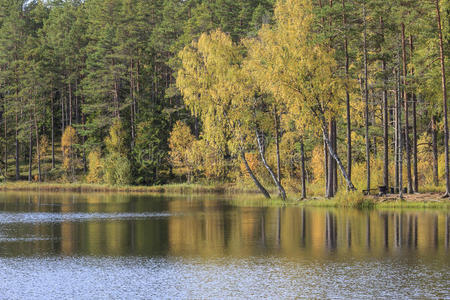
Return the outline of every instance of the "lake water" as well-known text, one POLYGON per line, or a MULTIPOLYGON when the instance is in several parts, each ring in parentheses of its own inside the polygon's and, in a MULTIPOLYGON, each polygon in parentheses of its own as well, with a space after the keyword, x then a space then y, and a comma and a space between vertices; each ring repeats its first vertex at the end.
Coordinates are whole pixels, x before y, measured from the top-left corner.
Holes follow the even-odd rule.
POLYGON ((0 299, 132 299, 165 298, 294 298, 303 297, 328 298, 450 298, 450 213, 446 210, 371 210, 283 207, 268 207, 257 201, 229 196, 147 196, 141 195, 1 193, 0 198, 0 299))

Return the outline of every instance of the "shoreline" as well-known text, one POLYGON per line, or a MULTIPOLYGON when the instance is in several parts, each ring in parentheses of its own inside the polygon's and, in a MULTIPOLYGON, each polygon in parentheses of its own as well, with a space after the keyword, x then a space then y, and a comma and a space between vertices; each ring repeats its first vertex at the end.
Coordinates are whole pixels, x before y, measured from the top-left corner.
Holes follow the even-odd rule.
MULTIPOLYGON (((72 183, 43 183, 23 181, 0 183, 0 191, 33 191, 56 192, 96 193, 106 192, 111 192, 116 193, 120 192, 145 193, 159 194, 179 192, 182 193, 204 193, 221 194, 234 191, 232 190, 234 189, 224 185, 213 185, 191 184, 172 184, 152 186, 113 186, 105 184, 72 183)), ((248 193, 252 193, 254 192, 249 190, 248 193)))
POLYGON ((365 196, 358 192, 350 193, 340 193, 335 198, 329 199, 319 196, 313 196, 303 200, 291 194, 285 202, 276 196, 271 199, 260 198, 257 191, 253 189, 244 189, 232 184, 209 185, 201 184, 190 184, 184 183, 153 186, 113 186, 101 184, 73 183, 42 183, 22 181, 16 182, 8 182, 0 184, 0 192, 36 192, 65 193, 69 192, 76 193, 131 193, 144 195, 147 194, 180 194, 243 195, 252 195, 254 199, 242 200, 242 202, 251 205, 256 203, 264 205, 275 206, 333 207, 364 208, 433 208, 450 209, 450 198, 442 198, 442 193, 430 193, 406 194, 402 200, 396 195, 389 194, 385 196, 377 196, 373 195, 365 196))

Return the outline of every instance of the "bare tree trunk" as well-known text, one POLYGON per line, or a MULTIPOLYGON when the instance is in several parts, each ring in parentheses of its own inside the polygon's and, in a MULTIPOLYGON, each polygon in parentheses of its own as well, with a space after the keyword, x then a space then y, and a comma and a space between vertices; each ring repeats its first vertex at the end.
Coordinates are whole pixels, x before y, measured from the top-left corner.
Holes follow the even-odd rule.
POLYGON ((448 128, 447 97, 446 80, 445 65, 445 61, 443 41, 440 12, 439 0, 435 0, 438 31, 439 37, 440 56, 441 68, 442 91, 443 93, 443 104, 444 126, 444 136, 445 158, 445 171, 446 187, 446 191, 443 197, 449 197, 450 195, 449 158, 449 147, 448 143, 449 135, 448 128))
MULTIPOLYGON (((74 111, 75 117, 75 123, 79 124, 80 123, 79 114, 79 103, 78 96, 76 93, 74 97, 75 99, 75 113, 74 111)), ((76 78, 75 81, 75 92, 79 91, 78 90, 78 78, 76 78)))
POLYGON ((134 147, 135 141, 135 103, 134 86, 133 67, 133 59, 131 59, 130 62, 130 96, 132 100, 131 106, 130 109, 130 117, 131 137, 131 149, 135 148, 134 147))
MULTIPOLYGON (((338 190, 338 185, 337 168, 337 164, 335 160, 333 160, 333 186, 334 190, 333 192, 335 196, 338 190)), ((336 121, 337 120, 333 119, 333 141, 332 139, 333 145, 333 150, 334 148, 337 153, 337 128, 336 121)))
MULTIPOLYGON (((328 185, 327 192, 328 190, 327 198, 329 198, 334 197, 337 191, 337 166, 336 161, 331 157, 333 156, 329 155, 328 160, 328 185)), ((336 121, 333 118, 330 122, 329 127, 329 137, 333 148, 336 152, 337 146, 336 121)))
MULTIPOLYGON (((370 125, 374 128, 377 128, 376 119, 376 106, 374 92, 375 91, 371 90, 369 100, 372 106, 372 112, 371 114, 372 120, 370 125)), ((376 158, 378 157, 377 140, 377 136, 374 132, 374 134, 372 134, 373 138, 372 147, 373 157, 376 158)))
POLYGON ((52 89, 51 94, 50 98, 51 96, 51 143, 52 153, 51 152, 52 159, 52 163, 51 161, 52 169, 56 168, 55 167, 55 149, 54 140, 55 136, 54 129, 54 101, 53 96, 54 98, 53 91, 53 87, 52 89))
POLYGON ((406 159, 407 181, 407 190, 409 194, 414 192, 412 183, 411 164, 411 157, 409 141, 409 100, 407 88, 407 68, 406 51, 405 28, 404 22, 401 25, 402 54, 403 66, 403 95, 405 115, 405 145, 406 159))
MULTIPOLYGON (((418 179, 419 181, 418 174, 418 166, 417 145, 417 117, 416 108, 417 98, 415 93, 412 93, 412 107, 413 129, 413 146, 412 144, 413 151, 413 163, 414 185, 414 190, 415 192, 419 192, 418 185, 418 179)), ((413 47, 413 38, 411 34, 410 36, 410 60, 412 60, 413 52, 414 48, 413 47)), ((414 70, 415 69, 411 68, 411 75, 414 76, 414 70)))
MULTIPOLYGON (((334 196, 334 161, 331 156, 332 155, 328 153, 328 173, 327 175, 326 173, 328 186, 327 187, 327 192, 326 197, 329 198, 335 197, 334 196)), ((334 150, 334 136, 333 125, 333 121, 329 121, 329 138, 333 148, 334 150)))
POLYGON ((302 177, 302 199, 305 199, 306 197, 306 171, 305 164, 304 145, 303 138, 302 136, 300 141, 301 159, 302 177))
POLYGON ((69 103, 68 102, 69 110, 69 114, 68 118, 69 122, 69 125, 72 126, 72 88, 71 81, 69 78, 69 82, 68 85, 69 91, 68 95, 69 95, 68 99, 69 103))
POLYGON ((38 181, 40 182, 42 181, 41 170, 41 166, 40 147, 40 143, 38 129, 37 122, 36 107, 36 103, 34 103, 34 109, 33 107, 34 113, 34 123, 36 139, 36 145, 37 157, 38 175, 38 181))
POLYGON ((65 116, 64 109, 64 98, 65 97, 61 96, 61 119, 62 117, 61 122, 61 134, 63 134, 65 130, 65 119, 64 114, 65 116))
POLYGON ((29 163, 28 174, 28 181, 31 182, 32 180, 32 151, 33 145, 32 134, 33 126, 32 128, 31 118, 31 114, 30 116, 30 120, 29 137, 29 155, 28 159, 29 163))
POLYGON ((366 154, 366 165, 367 179, 366 188, 369 193, 371 187, 370 153, 369 129, 369 110, 368 87, 368 72, 367 49, 367 35, 366 8, 364 2, 363 7, 363 11, 364 33, 364 41, 363 45, 364 59, 364 87, 365 109, 365 132, 366 154))
POLYGON ((400 77, 400 56, 397 52, 398 64, 398 71, 396 72, 397 78, 397 92, 396 92, 398 96, 396 105, 397 113, 398 141, 398 181, 399 197, 403 199, 403 162, 402 133, 401 107, 402 107, 401 99, 400 94, 401 96, 400 77))
MULTIPOLYGON (((350 97, 348 87, 346 87, 346 108, 347 138, 347 172, 350 179, 351 179, 352 163, 352 151, 351 128, 351 124, 350 101, 350 97)), ((346 79, 349 80, 349 62, 348 43, 348 39, 346 34, 345 36, 344 42, 345 62, 345 67, 346 79)), ((343 22, 344 28, 347 24, 346 15, 345 0, 342 0, 343 12, 343 22)))
POLYGON ((439 186, 438 166, 438 158, 437 139, 437 128, 435 116, 433 115, 431 119, 431 125, 432 139, 433 159, 433 181, 435 186, 439 186))
POLYGON ((343 176, 347 183, 349 190, 356 190, 356 189, 348 176, 348 175, 339 157, 333 148, 328 135, 328 131, 326 122, 323 116, 321 117, 322 125, 322 129, 323 137, 325 144, 327 147, 328 151, 333 159, 335 160, 340 169, 343 176))
POLYGON ((327 145, 324 139, 324 169, 325 187, 325 196, 329 195, 328 194, 328 154, 327 145))
MULTIPOLYGON (((85 139, 85 135, 82 135, 83 154, 83 171, 85 175, 87 172, 87 163, 86 154, 85 139)), ((86 121, 85 119, 85 115, 83 111, 81 111, 81 121, 83 128, 84 131, 85 129, 85 125, 86 121)), ((84 98, 82 95, 81 100, 81 104, 83 107, 84 102, 84 98)))
POLYGON ((277 179, 281 184, 281 164, 279 146, 280 141, 279 124, 279 118, 277 110, 275 106, 274 107, 274 116, 275 134, 276 150, 277 170, 277 179))
POLYGON ((264 140, 264 135, 257 130, 256 131, 256 137, 259 151, 263 164, 269 173, 272 179, 277 187, 282 198, 284 201, 286 198, 286 193, 283 187, 276 177, 272 170, 268 164, 265 157, 264 140))
POLYGON ((16 109, 15 118, 16 123, 15 126, 15 160, 16 176, 15 174, 16 180, 18 180, 20 179, 19 158, 19 148, 18 129, 18 113, 16 109))
MULTIPOLYGON (((384 152, 383 159, 384 157, 383 178, 383 184, 386 188, 387 193, 389 193, 389 126, 389 113, 388 98, 387 83, 386 64, 386 60, 383 56, 382 61, 383 83, 383 136, 384 152)), ((384 34, 384 21, 381 15, 380 20, 381 33, 383 42, 385 41, 384 34)))
POLYGON ((7 128, 8 128, 7 125, 6 106, 6 100, 5 98, 4 109, 4 149, 4 153, 5 171, 5 182, 7 178, 8 168, 8 144, 7 137, 8 139, 7 128))
POLYGON ((417 98, 415 94, 413 94, 413 108, 412 106, 413 114, 413 164, 414 184, 414 192, 418 193, 419 191, 419 184, 418 165, 418 159, 417 138, 417 121, 416 112, 417 114, 416 108, 417 98))
POLYGON ((253 172, 249 166, 247 161, 245 157, 245 154, 242 150, 240 154, 240 155, 243 162, 250 177, 251 177, 255 184, 263 195, 267 198, 270 199, 270 195, 267 191, 262 185, 256 177, 253 172))
MULTIPOLYGON (((389 124, 389 116, 388 112, 389 108, 388 103, 388 94, 386 88, 387 84, 385 74, 384 77, 384 81, 383 86, 384 84, 383 95, 383 129, 384 151, 384 157, 383 180, 383 185, 389 190, 389 138, 388 134, 389 134, 388 128, 389 124)), ((386 63, 384 58, 382 62, 383 73, 387 72, 386 71, 386 63)))
POLYGON ((394 143, 395 149, 394 148, 395 161, 395 187, 399 188, 399 123, 398 112, 399 106, 398 108, 399 100, 399 96, 398 77, 398 73, 396 69, 395 72, 395 82, 396 80, 395 96, 394 111, 395 117, 394 115, 395 121, 394 143))

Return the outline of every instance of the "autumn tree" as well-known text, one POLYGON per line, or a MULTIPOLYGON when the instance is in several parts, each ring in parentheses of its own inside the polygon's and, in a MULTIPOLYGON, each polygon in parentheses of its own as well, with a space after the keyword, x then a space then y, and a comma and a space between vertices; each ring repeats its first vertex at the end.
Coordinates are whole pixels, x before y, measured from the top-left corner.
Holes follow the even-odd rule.
POLYGON ((328 120, 337 112, 340 104, 341 94, 345 90, 336 73, 337 64, 333 57, 333 51, 328 47, 318 42, 312 29, 313 13, 312 2, 305 0, 288 0, 276 2, 275 15, 276 24, 274 28, 264 26, 260 32, 258 38, 249 45, 249 56, 254 60, 259 61, 259 76, 265 79, 267 91, 284 100, 292 108, 298 107, 312 114, 316 123, 321 129, 329 153, 337 163, 350 189, 355 189, 336 151, 330 141, 328 131, 328 120))
POLYGON ((133 180, 130 160, 128 157, 129 147, 126 142, 126 133, 120 120, 121 119, 115 119, 109 130, 109 136, 105 138, 105 142, 107 153, 104 160, 105 172, 105 181, 112 185, 126 185, 131 184, 133 180))
MULTIPOLYGON (((240 156, 246 167, 247 171, 257 187, 266 197, 270 197, 267 191, 256 177, 246 161, 245 153, 249 146, 257 147, 263 161, 265 160, 264 152, 265 142, 257 120, 257 106, 261 106, 260 101, 264 95, 259 95, 255 90, 250 77, 245 74, 241 68, 243 58, 240 47, 234 44, 229 36, 220 31, 214 31, 210 35, 204 34, 196 41, 179 53, 182 61, 182 67, 178 73, 177 84, 183 95, 186 104, 194 114, 200 116, 203 122, 203 136, 207 141, 216 145, 225 151, 229 151, 240 156)), ((285 198, 284 190, 269 166, 264 162, 281 195, 285 198)))
POLYGON ((71 176, 71 180, 75 180, 75 171, 77 166, 76 147, 78 140, 78 136, 76 130, 71 126, 67 126, 61 139, 61 147, 63 158, 63 169, 71 176))

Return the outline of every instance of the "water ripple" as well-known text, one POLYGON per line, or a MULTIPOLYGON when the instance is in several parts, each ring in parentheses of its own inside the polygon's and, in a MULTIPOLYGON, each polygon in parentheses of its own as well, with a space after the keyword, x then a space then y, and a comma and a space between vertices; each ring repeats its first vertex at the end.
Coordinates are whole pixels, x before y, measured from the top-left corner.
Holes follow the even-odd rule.
POLYGON ((449 280, 441 277, 445 267, 431 268, 425 265, 418 265, 414 271, 397 261, 386 260, 377 262, 331 262, 324 264, 306 261, 293 261, 268 257, 261 259, 248 258, 244 259, 233 259, 227 258, 215 260, 164 258, 116 258, 69 257, 65 258, 24 258, 0 259, 0 299, 60 299, 73 298, 75 294, 77 299, 166 299, 253 298, 257 299, 266 298, 350 298, 364 299, 371 298, 401 299, 416 298, 446 298, 450 297, 449 280))
POLYGON ((126 220, 158 218, 166 218, 173 215, 173 214, 162 212, 154 213, 150 212, 136 213, 64 213, 39 212, 27 213, 8 213, 0 212, 0 224, 27 223, 51 223, 72 222, 91 221, 114 220, 126 220))

